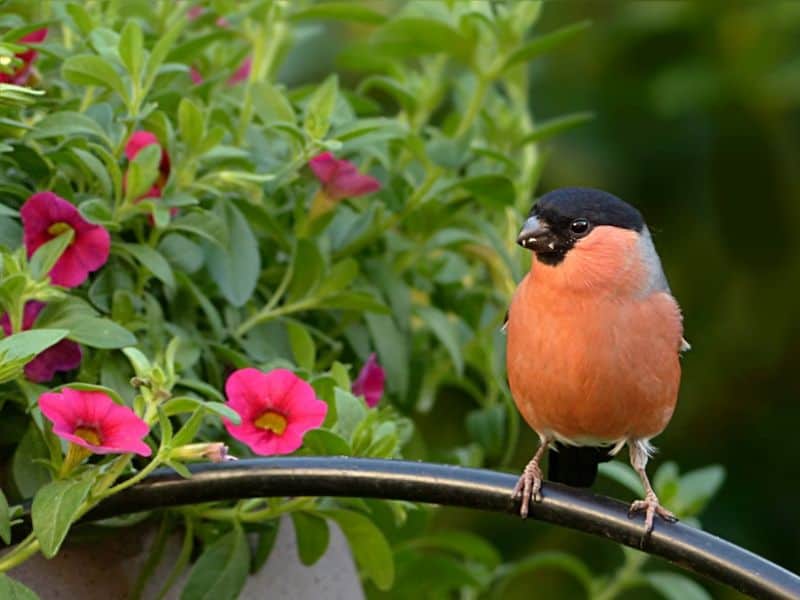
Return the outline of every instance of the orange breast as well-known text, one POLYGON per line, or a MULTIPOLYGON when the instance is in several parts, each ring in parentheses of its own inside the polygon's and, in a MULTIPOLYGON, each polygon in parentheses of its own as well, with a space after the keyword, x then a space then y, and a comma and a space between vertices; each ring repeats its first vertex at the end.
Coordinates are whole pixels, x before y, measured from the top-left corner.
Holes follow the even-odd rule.
MULTIPOLYGON (((582 264, 589 254, 580 251, 556 267, 548 267, 535 262, 531 272, 521 283, 510 306, 507 336, 507 370, 512 395, 523 417, 536 432, 585 444, 655 436, 666 427, 676 404, 680 378, 679 349, 682 337, 681 315, 675 299, 664 291, 639 297, 635 283, 641 276, 634 261, 620 271, 621 264, 582 264), (592 285, 591 274, 602 276, 604 269, 615 269, 616 285, 608 287, 608 277, 600 277, 605 285, 592 285)), ((630 261, 630 254, 617 254, 620 260, 630 261)))

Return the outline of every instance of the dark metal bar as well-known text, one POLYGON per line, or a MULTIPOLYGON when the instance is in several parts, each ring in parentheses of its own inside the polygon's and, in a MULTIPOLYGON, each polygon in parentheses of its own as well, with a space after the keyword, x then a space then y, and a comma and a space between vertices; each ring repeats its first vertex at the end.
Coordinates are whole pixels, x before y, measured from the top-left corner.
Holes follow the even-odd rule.
MULTIPOLYGON (((185 480, 170 470, 159 470, 135 486, 107 500, 87 515, 85 520, 95 520, 163 507, 253 497, 308 496, 341 496, 381 498, 466 507, 515 514, 519 506, 510 499, 516 476, 487 470, 417 462, 339 457, 287 457, 245 460, 220 464, 198 464, 191 467, 193 478, 185 480)), ((750 552, 712 535, 681 523, 672 524, 656 519, 656 525, 643 550, 696 573, 726 584, 755 598, 800 599, 800 577, 750 552)), ((543 501, 532 505, 531 518, 594 534, 638 549, 642 539, 643 521, 641 516, 628 519, 626 505, 618 501, 561 485, 546 483, 543 489, 543 501)))

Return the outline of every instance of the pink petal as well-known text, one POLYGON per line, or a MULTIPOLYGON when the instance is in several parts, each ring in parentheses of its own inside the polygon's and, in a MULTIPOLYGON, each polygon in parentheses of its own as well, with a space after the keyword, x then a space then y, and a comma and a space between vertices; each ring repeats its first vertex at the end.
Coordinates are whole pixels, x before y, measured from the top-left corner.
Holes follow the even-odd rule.
POLYGON ((48 33, 48 28, 43 28, 31 32, 24 36, 19 39, 19 42, 28 43, 39 43, 44 41, 48 33))
POLYGON ((333 178, 337 171, 339 161, 329 152, 323 152, 310 159, 309 166, 319 181, 323 184, 329 183, 333 178))
POLYGON ((95 271, 101 267, 107 262, 110 251, 110 234, 106 229, 100 226, 93 226, 87 231, 77 236, 70 249, 76 253, 83 266, 87 271, 91 272, 95 271))
POLYGON ((202 75, 198 69, 193 66, 191 66, 189 70, 189 74, 190 78, 195 85, 203 84, 204 79, 202 75))
POLYGON ((252 57, 248 56, 243 61, 236 71, 231 75, 227 81, 227 85, 234 85, 247 79, 250 74, 252 66, 252 57))
POLYGON ((79 419, 73 403, 64 399, 64 394, 51 392, 43 394, 39 397, 38 401, 39 407, 43 415, 53 423, 53 429, 57 436, 61 434, 58 432, 73 432, 79 419))
POLYGON ((366 404, 370 407, 376 406, 383 395, 385 382, 385 373, 382 367, 377 362, 376 355, 372 353, 362 368, 356 380, 353 382, 352 389, 353 394, 364 396, 366 404))
POLYGON ((132 133, 127 142, 124 151, 125 155, 128 160, 133 160, 143 148, 152 145, 160 145, 157 137, 152 132, 141 130, 132 133))
POLYGON ((242 416, 242 422, 251 421, 260 416, 269 405, 266 395, 263 391, 267 387, 266 374, 254 368, 238 369, 228 377, 225 387, 226 396, 228 400, 227 405, 242 416))
POLYGON ((56 372, 69 371, 78 367, 82 358, 82 352, 80 347, 76 342, 69 340, 61 340, 60 342, 42 352, 24 367, 26 378, 37 383, 49 381, 54 377, 56 372))
POLYGON ((191 21, 195 20, 201 16, 205 11, 204 7, 199 5, 195 5, 188 10, 186 14, 187 20, 191 21))

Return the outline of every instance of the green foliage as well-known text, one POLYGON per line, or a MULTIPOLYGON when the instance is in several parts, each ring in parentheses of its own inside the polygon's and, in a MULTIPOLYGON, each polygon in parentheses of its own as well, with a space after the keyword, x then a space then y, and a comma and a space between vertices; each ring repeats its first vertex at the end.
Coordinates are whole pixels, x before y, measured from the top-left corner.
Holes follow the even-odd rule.
MULTIPOLYGON (((157 11, 140 3, 8 3, 20 24, 55 18, 28 87, 0 84, 0 191, 0 302, 14 333, 0 341, 0 417, 23 414, 28 424, 12 452, 10 493, 0 498, 0 538, 6 539, 22 500, 33 497, 33 535, 0 559, 0 571, 13 567, 38 547, 47 558, 58 552, 73 522, 99 502, 163 465, 189 477, 186 465, 225 440, 237 456, 249 456, 247 447, 230 439, 222 423, 239 423, 239 415, 223 402, 226 377, 235 368, 292 368, 329 407, 323 426, 306 434, 300 454, 432 459, 508 468, 517 445, 518 415, 509 409, 500 326, 511 294, 526 265, 514 249, 514 231, 538 184, 544 160, 537 144, 591 119, 584 111, 536 124, 530 114, 529 61, 567 46, 587 27, 586 21, 533 34, 541 4, 534 2, 317 3, 302 2, 198 3, 204 13, 189 20, 186 3, 161 2, 157 11), (149 460, 107 454, 76 466, 36 404, 42 392, 64 388, 105 393, 148 423, 149 460), (70 228, 27 256, 18 211, 33 191, 51 190, 75 205, 84 219, 110 232, 110 259, 83 285, 69 290, 51 284, 48 274, 78 237, 70 228), (307 164, 321 152, 330 152, 380 181, 381 190, 364 197, 330 198, 307 164), (82 345, 81 368, 39 385, 25 380, 24 365, 63 338, 82 345), (387 374, 386 390, 378 408, 369 408, 350 386, 373 351, 387 374), (323 62, 312 54, 316 43, 345 32, 352 37, 323 62), (125 146, 136 131, 149 131, 159 140, 129 158, 125 146), (22 331, 24 305, 32 300, 47 303, 30 330, 22 331), (229 79, 247 57, 252 69, 237 84, 229 79), (322 214, 311 214, 320 198, 328 201, 322 214), (204 81, 195 84, 189 69, 196 69, 204 81)), ((507 588, 514 579, 543 568, 565 571, 593 594, 607 582, 572 555, 549 551, 514 561, 474 532, 423 530, 423 510, 407 503, 293 497, 178 509, 187 533, 166 588, 189 568, 181 598, 236 598, 250 572, 266 562, 274 542, 278 516, 289 514, 296 530, 300 562, 313 565, 328 548, 330 521, 342 528, 370 595, 472 597, 507 588)), ((668 506, 687 516, 697 515, 722 482, 718 466, 680 476, 666 464, 654 479, 668 506)), ((673 587, 702 598, 699 587, 673 574, 652 572, 636 580, 668 595, 673 587)), ((612 463, 603 472, 635 490, 639 483, 626 468, 612 463)), ((7 57, 21 51, 11 28, 0 47, 7 57)), ((8 597, 28 597, 22 587, 1 575, 8 597)), ((139 586, 160 558, 154 552, 139 586)))

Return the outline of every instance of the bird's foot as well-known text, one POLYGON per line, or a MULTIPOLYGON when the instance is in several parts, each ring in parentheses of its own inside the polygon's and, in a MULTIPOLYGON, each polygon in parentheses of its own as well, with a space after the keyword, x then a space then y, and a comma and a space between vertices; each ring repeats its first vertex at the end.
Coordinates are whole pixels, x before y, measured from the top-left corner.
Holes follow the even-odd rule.
POLYGON ((520 517, 527 518, 530 500, 537 502, 541 501, 542 473, 537 461, 532 460, 525 468, 518 481, 513 492, 512 496, 515 500, 521 498, 520 517))
POLYGON ((645 499, 634 501, 631 505, 628 512, 629 518, 633 516, 636 512, 645 511, 645 527, 642 540, 642 545, 644 544, 652 530, 655 515, 659 516, 668 522, 674 522, 678 520, 676 516, 661 505, 655 493, 651 491, 646 494, 645 499))

